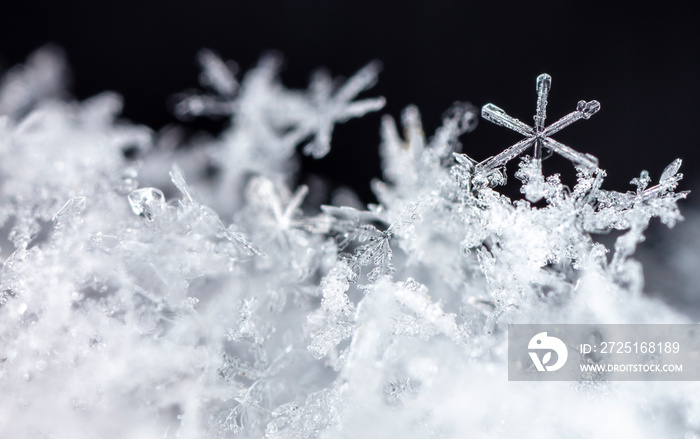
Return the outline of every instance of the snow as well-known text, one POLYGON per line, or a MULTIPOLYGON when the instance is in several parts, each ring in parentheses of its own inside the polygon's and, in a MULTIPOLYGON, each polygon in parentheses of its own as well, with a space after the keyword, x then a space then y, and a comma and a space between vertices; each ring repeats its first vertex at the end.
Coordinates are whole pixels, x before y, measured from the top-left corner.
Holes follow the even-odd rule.
MULTIPOLYGON (((379 202, 361 209, 358 205, 306 206, 314 187, 292 186, 296 151, 318 158, 329 153, 334 125, 383 107, 383 98, 356 98, 375 84, 380 65, 371 63, 342 83, 319 71, 306 90, 288 90, 277 80, 278 59, 267 57, 238 81, 238 66, 205 49, 199 55, 205 92, 184 95, 176 110, 183 119, 224 114, 231 124, 219 137, 195 141, 186 148, 173 148, 170 134, 119 120, 121 98, 111 92, 77 103, 62 88, 65 66, 60 50, 45 47, 5 75, 0 90, 0 221, 2 227, 0 293, 0 437, 93 438, 339 438, 364 437, 447 438, 480 437, 697 437, 700 433, 698 383, 606 382, 604 376, 567 383, 507 382, 507 323, 690 323, 690 319, 677 308, 646 295, 640 263, 632 257, 653 217, 671 227, 682 218, 677 204, 688 192, 678 192, 680 159, 670 164, 653 187, 647 171, 632 181, 635 191, 619 192, 603 189, 605 172, 595 158, 555 142, 550 136, 577 120, 590 118, 601 104, 581 101, 574 112, 545 128, 545 109, 552 78, 544 74, 537 79, 538 101, 534 127, 528 126, 488 103, 482 110, 483 118, 519 132, 527 138, 480 164, 463 153, 459 138, 476 128, 478 110, 469 103, 455 103, 432 138, 426 138, 417 107, 407 107, 401 119, 403 137, 390 115, 383 118, 381 152, 384 180, 371 183, 379 202), (542 148, 568 157, 577 169, 577 183, 570 189, 556 175, 541 174, 542 148), (516 177, 521 181, 525 199, 510 199, 495 189, 506 177, 503 166, 532 147, 534 155, 522 157, 516 177), (622 232, 611 249, 593 238, 614 229, 622 232), (203 179, 208 162, 221 168, 221 179, 203 179), (128 148, 138 148, 137 160, 124 156, 128 148)), ((347 192, 336 200, 354 200, 347 192)))

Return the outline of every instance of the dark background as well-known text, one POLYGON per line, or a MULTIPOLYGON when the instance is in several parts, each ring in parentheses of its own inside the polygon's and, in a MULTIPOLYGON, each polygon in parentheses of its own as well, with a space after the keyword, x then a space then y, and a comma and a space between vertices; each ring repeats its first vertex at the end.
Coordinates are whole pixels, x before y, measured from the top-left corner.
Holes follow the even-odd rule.
MULTIPOLYGON (((384 95, 389 102, 383 112, 398 117, 402 108, 411 103, 419 106, 427 133, 432 133, 454 100, 470 101, 479 107, 489 101, 531 124, 536 102, 535 77, 545 71, 553 77, 548 110, 550 122, 573 110, 578 100, 600 100, 603 109, 590 120, 578 122, 554 137, 580 151, 595 154, 609 174, 605 187, 624 190, 641 169, 648 169, 655 182, 665 166, 677 157, 683 158, 687 178, 681 189, 689 189, 700 174, 700 156, 697 151, 700 115, 700 16, 687 5, 658 2, 654 7, 635 2, 628 7, 592 3, 549 1, 511 4, 491 1, 415 1, 393 2, 336 0, 314 1, 217 0, 183 1, 89 1, 5 4, 0 12, 0 62, 3 70, 23 60, 29 52, 50 41, 66 49, 73 71, 73 93, 81 99, 110 88, 125 96, 125 118, 157 128, 176 121, 165 105, 170 95, 197 85, 196 51, 205 46, 249 69, 263 52, 274 48, 286 56, 282 80, 288 86, 305 87, 312 69, 321 66, 346 77, 374 58, 385 64, 378 85, 365 95, 384 95)), ((320 161, 304 159, 302 170, 354 188, 365 201, 372 201, 368 180, 380 176, 378 153, 380 113, 338 126, 330 155, 320 161)), ((483 121, 474 133, 462 137, 466 153, 482 161, 520 139, 517 134, 483 121)), ((553 158, 544 170, 560 171, 559 163, 553 158)))

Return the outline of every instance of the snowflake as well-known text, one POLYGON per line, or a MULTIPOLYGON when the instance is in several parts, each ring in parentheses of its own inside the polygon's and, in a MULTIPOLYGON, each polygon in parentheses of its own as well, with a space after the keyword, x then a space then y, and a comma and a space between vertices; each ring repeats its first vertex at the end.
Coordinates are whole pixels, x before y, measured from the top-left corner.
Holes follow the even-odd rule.
POLYGON ((486 120, 513 130, 527 137, 498 154, 476 165, 475 174, 485 179, 497 169, 503 166, 529 148, 534 146, 533 158, 538 170, 541 169, 542 151, 543 147, 559 154, 579 166, 593 169, 597 168, 598 160, 593 155, 580 153, 550 137, 564 128, 581 119, 587 119, 600 110, 600 103, 596 101, 579 101, 575 111, 565 116, 551 125, 545 128, 547 98, 551 84, 551 77, 547 74, 542 74, 537 77, 536 86, 538 97, 534 128, 506 114, 504 110, 490 103, 482 106, 482 115, 486 120))
MULTIPOLYGON (((267 57, 239 82, 236 65, 205 50, 199 53, 204 91, 188 95, 176 109, 185 118, 203 115, 231 117, 228 126, 218 137, 194 136, 182 147, 171 131, 159 132, 118 119, 122 99, 110 92, 81 103, 63 98, 64 66, 57 51, 42 51, 0 81, 0 270, 0 437, 212 438, 331 439, 352 437, 459 438, 481 431, 483 437, 539 436, 544 424, 550 437, 602 436, 588 427, 592 418, 614 427, 622 420, 628 437, 695 437, 700 430, 698 385, 600 382, 601 375, 581 376, 581 381, 540 392, 507 383, 508 325, 516 323, 685 323, 697 320, 698 308, 685 293, 652 297, 644 287, 644 272, 635 255, 653 218, 670 227, 680 220, 680 158, 672 162, 655 181, 646 170, 632 180, 635 190, 620 192, 603 188, 606 173, 593 158, 557 143, 549 136, 600 109, 598 102, 581 102, 577 111, 545 128, 545 109, 551 78, 539 76, 537 115, 531 128, 490 104, 483 108, 484 117, 527 137, 503 153, 480 163, 461 153, 460 136, 474 129, 478 113, 468 102, 453 105, 432 137, 425 136, 418 109, 410 106, 401 114, 402 135, 390 115, 383 118, 381 153, 384 178, 371 183, 378 203, 365 205, 348 189, 339 189, 325 207, 326 184, 298 185, 297 149, 317 158, 327 153, 334 125, 380 107, 384 98, 355 98, 374 83, 379 65, 373 63, 342 84, 319 72, 305 90, 288 90, 278 80, 279 59, 267 57), (576 168, 576 183, 567 187, 558 174, 542 175, 542 149, 571 159, 576 168), (506 163, 522 155, 516 174, 526 199, 513 200, 491 187, 503 181, 506 163)), ((679 274, 697 267, 697 217, 682 237, 686 242, 671 260, 680 270, 651 272, 697 289, 679 274)))
POLYGON ((315 117, 310 118, 309 125, 304 135, 312 135, 312 141, 306 144, 303 149, 303 153, 318 159, 327 155, 330 150, 330 142, 334 125, 378 110, 384 107, 385 101, 384 97, 371 98, 354 101, 356 96, 374 85, 381 66, 379 62, 371 62, 360 70, 336 90, 329 74, 322 70, 315 73, 310 86, 310 99, 315 117))
POLYGON ((390 242, 395 235, 400 234, 419 216, 429 196, 416 202, 410 202, 400 211, 397 218, 390 222, 382 212, 362 211, 349 207, 322 206, 322 210, 325 214, 335 217, 330 230, 338 235, 338 249, 345 249, 352 241, 356 241, 360 244, 349 258, 349 263, 355 274, 359 275, 361 267, 374 264, 375 268, 366 276, 369 282, 373 283, 383 276, 390 275, 395 271, 392 262, 394 257, 390 242), (389 224, 385 230, 381 230, 373 225, 363 223, 363 221, 377 221, 389 224))

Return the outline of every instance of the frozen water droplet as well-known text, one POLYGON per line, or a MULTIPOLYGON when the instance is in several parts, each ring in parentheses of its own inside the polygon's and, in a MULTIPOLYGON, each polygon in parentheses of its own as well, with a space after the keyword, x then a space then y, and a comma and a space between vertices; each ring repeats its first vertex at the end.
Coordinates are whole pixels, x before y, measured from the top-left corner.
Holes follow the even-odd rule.
POLYGON ((132 191, 128 196, 128 200, 131 206, 132 210, 135 214, 144 216, 149 221, 153 221, 153 218, 165 209, 165 201, 163 193, 159 189, 153 188, 143 188, 132 191))

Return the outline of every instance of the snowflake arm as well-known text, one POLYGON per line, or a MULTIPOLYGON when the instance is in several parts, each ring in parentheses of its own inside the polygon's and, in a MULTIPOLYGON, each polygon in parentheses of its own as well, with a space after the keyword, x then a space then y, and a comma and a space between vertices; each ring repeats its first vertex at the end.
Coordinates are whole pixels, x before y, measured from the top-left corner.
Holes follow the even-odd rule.
MULTIPOLYGON (((647 190, 645 185, 643 192, 645 199, 649 199, 658 195, 675 189, 684 175, 678 172, 683 161, 680 158, 676 159, 664 169, 661 176, 658 184, 648 189, 647 190)), ((648 174, 646 176, 648 179, 648 174)))
POLYGON ((582 100, 577 103, 577 110, 563 117, 545 129, 544 134, 546 136, 550 136, 560 131, 575 122, 581 119, 589 119, 594 114, 600 110, 600 103, 597 101, 593 101, 587 102, 582 100))
POLYGON ((505 150, 499 154, 484 161, 476 165, 476 173, 482 175, 488 175, 496 169, 502 166, 523 153, 526 150, 535 142, 532 138, 526 138, 505 150))
POLYGON ((588 154, 580 153, 569 147, 551 138, 545 138, 544 145, 551 150, 556 152, 565 158, 578 165, 593 169, 597 166, 598 162, 596 158, 588 154))
POLYGON ((492 104, 486 104, 482 109, 482 117, 487 120, 498 125, 511 129, 525 136, 529 137, 534 135, 533 129, 521 121, 510 116, 502 109, 492 104))
POLYGON ((303 202, 307 195, 309 191, 308 186, 302 184, 295 192, 292 197, 285 209, 282 217, 287 223, 291 223, 295 213, 300 210, 303 202))

